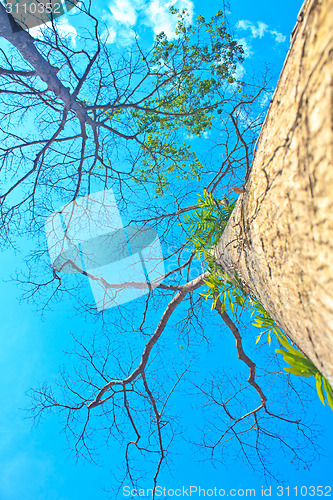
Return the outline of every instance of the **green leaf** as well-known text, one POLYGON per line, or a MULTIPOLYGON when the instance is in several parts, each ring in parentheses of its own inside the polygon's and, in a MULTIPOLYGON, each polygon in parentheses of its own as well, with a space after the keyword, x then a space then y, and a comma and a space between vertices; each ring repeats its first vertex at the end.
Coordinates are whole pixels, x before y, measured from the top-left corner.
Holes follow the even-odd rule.
POLYGON ((251 324, 253 325, 260 328, 264 326, 263 322, 258 320, 259 319, 255 319, 255 321, 251 324))
POLYGON ((267 330, 266 330, 262 332, 261 332, 257 338, 256 339, 256 345, 258 343, 260 339, 263 334, 267 333, 267 330))
POLYGON ((292 360, 294 360, 293 362, 287 361, 291 364, 294 364, 294 362, 300 363, 306 367, 310 370, 314 371, 314 373, 317 372, 317 369, 313 363, 309 360, 301 353, 296 351, 296 355, 292 352, 289 352, 279 349, 274 350, 282 354, 284 358, 287 357, 292 360))
POLYGON ((221 305, 221 312, 224 313, 226 308, 225 303, 226 302, 222 302, 221 305))
POLYGON ((332 410, 333 410, 333 392, 331 387, 328 381, 323 376, 323 381, 324 387, 326 394, 327 401, 332 410))
POLYGON ((325 405, 325 400, 323 391, 322 382, 323 382, 321 374, 318 371, 316 374, 316 387, 318 395, 323 405, 325 405))
POLYGON ((256 345, 260 340, 260 339, 264 332, 261 332, 256 339, 256 345))
POLYGON ((277 337, 279 341, 289 352, 293 352, 293 353, 298 355, 300 353, 296 349, 291 346, 287 339, 284 335, 277 335, 277 337))
POLYGON ((238 305, 243 306, 245 301, 245 299, 239 295, 236 295, 235 299, 238 305))
POLYGON ((284 360, 294 368, 309 374, 309 376, 316 376, 317 370, 314 366, 314 368, 310 367, 304 363, 303 362, 302 360, 295 359, 293 356, 288 353, 283 352, 283 356, 284 360))
POLYGON ((308 372, 300 370, 294 367, 286 367, 283 369, 290 373, 295 375, 305 377, 309 377, 313 375, 308 373, 308 372))
POLYGON ((222 300, 222 303, 224 307, 224 311, 225 311, 226 305, 225 306, 226 298, 226 292, 224 292, 222 300))

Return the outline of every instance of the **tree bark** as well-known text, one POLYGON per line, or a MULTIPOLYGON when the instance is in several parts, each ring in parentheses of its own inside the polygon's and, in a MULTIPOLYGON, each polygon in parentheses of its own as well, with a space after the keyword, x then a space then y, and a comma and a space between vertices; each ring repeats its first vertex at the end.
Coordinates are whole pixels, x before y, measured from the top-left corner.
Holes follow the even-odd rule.
POLYGON ((214 251, 215 258, 230 275, 236 271, 249 291, 258 299, 292 341, 308 356, 326 378, 333 384, 333 115, 333 32, 332 28, 333 0, 306 0, 292 34, 291 45, 269 110, 260 135, 250 174, 230 220, 219 243, 214 251))

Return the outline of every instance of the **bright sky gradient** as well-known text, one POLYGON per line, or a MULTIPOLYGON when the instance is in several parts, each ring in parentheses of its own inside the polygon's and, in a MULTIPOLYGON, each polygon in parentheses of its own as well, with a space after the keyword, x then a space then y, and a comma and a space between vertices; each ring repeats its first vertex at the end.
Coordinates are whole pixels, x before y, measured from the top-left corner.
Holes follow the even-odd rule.
MULTIPOLYGON (((102 500, 109 497, 101 488, 109 489, 112 484, 112 471, 121 464, 119 446, 113 443, 100 455, 103 465, 99 467, 85 462, 77 462, 67 447, 61 420, 53 416, 44 420, 34 428, 21 410, 29 404, 25 392, 40 382, 54 378, 65 361, 64 351, 72 349, 69 331, 80 333, 95 327, 77 314, 72 299, 57 304, 42 317, 31 304, 19 300, 22 290, 8 279, 20 270, 28 249, 28 244, 22 237, 19 255, 10 249, 0 254, 0 298, 2 347, 0 368, 1 372, 0 453, 0 500, 102 500)), ((262 69, 265 62, 274 66, 274 74, 279 75, 289 44, 289 39, 302 1, 282 0, 278 2, 231 0, 230 22, 240 43, 244 46, 246 57, 244 64, 238 70, 238 77, 262 69)), ((171 37, 174 29, 168 9, 174 2, 170 0, 117 0, 108 2, 92 0, 96 5, 96 16, 103 17, 107 28, 105 35, 115 50, 121 50, 134 40, 131 28, 144 25, 147 39, 142 41, 149 44, 152 34, 163 30, 171 37)), ((205 488, 256 488, 256 497, 261 497, 261 488, 265 483, 242 463, 232 463, 214 470, 209 464, 200 462, 201 454, 193 455, 190 447, 180 441, 182 447, 175 456, 172 469, 163 471, 158 483, 168 488, 196 485, 205 488)), ((282 461, 280 455, 272 456, 272 460, 280 470, 286 486, 332 485, 333 445, 332 412, 314 397, 311 415, 321 427, 322 459, 314 463, 310 471, 297 468, 294 464, 282 461)), ((216 367, 223 365, 230 368, 237 362, 232 338, 226 336, 200 361, 203 371, 205 366, 216 367)), ((177 0, 176 7, 186 7, 194 17, 200 13, 207 18, 215 13, 221 6, 217 0, 177 0)), ((81 17, 74 12, 60 20, 62 36, 68 36, 75 47, 81 17)), ((182 398, 176 396, 172 406, 183 415, 185 422, 193 417, 190 408, 182 407, 182 398)), ((176 341, 170 337, 170 355, 177 353, 176 341)), ((276 493, 276 483, 272 483, 272 498, 279 498, 276 493)))

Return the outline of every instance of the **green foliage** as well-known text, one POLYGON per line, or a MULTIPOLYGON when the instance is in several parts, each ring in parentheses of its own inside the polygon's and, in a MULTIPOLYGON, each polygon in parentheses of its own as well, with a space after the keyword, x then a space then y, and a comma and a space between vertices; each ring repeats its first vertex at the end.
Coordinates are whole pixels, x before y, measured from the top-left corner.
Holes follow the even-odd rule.
POLYGON ((326 400, 333 411, 333 390, 329 383, 322 375, 316 367, 304 354, 293 347, 282 333, 279 334, 276 334, 277 339, 284 348, 285 349, 275 349, 276 353, 281 353, 284 359, 290 366, 283 368, 288 372, 297 376, 306 377, 310 377, 314 376, 316 380, 316 389, 321 402, 325 405, 326 400))
POLYGON ((291 345, 274 320, 257 299, 247 293, 240 279, 235 272, 232 278, 210 257, 210 250, 219 240, 235 205, 235 201, 230 202, 226 199, 218 202, 213 195, 205 191, 203 196, 199 197, 197 209, 190 214, 185 215, 183 224, 187 226, 188 240, 196 256, 205 259, 209 275, 204 281, 207 288, 201 295, 207 300, 212 298, 212 311, 215 307, 218 299, 220 300, 222 312, 226 310, 228 304, 232 314, 237 315, 237 307, 251 309, 251 316, 255 316, 252 325, 263 330, 256 339, 256 345, 265 333, 267 336, 267 340, 270 347, 274 335, 284 349, 275 349, 276 352, 281 354, 289 366, 284 368, 287 372, 300 377, 316 377, 316 389, 321 402, 325 405, 326 401, 333 411, 333 390, 329 383, 322 375, 313 363, 300 351, 291 345))
POLYGON ((276 323, 258 300, 252 297, 250 300, 250 306, 253 310, 251 316, 255 313, 255 320, 252 324, 259 328, 265 328, 256 339, 256 344, 264 333, 268 333, 268 344, 271 345, 272 333, 276 338, 284 349, 275 349, 275 352, 282 354, 283 358, 290 366, 284 368, 287 372, 300 377, 316 377, 316 390, 321 401, 325 406, 325 394, 328 403, 333 411, 333 394, 332 389, 329 383, 322 375, 313 363, 300 351, 290 344, 287 338, 276 324, 276 323))
POLYGON ((195 26, 189 25, 187 9, 180 11, 172 7, 171 11, 178 19, 176 37, 170 41, 164 32, 157 34, 153 49, 147 57, 142 56, 146 67, 143 72, 148 71, 149 77, 155 79, 154 86, 156 91, 151 93, 139 106, 130 108, 130 120, 134 129, 145 136, 143 143, 144 158, 140 166, 136 167, 135 174, 137 181, 155 180, 157 187, 157 194, 162 194, 168 185, 169 172, 175 172, 178 179, 199 179, 202 166, 195 154, 183 138, 200 137, 211 128, 215 110, 221 109, 221 97, 217 96, 222 82, 235 83, 234 73, 238 62, 243 62, 243 49, 228 34, 224 25, 222 12, 220 12, 208 22, 200 15, 195 26))
POLYGON ((205 191, 203 195, 199 195, 197 206, 199 208, 192 210, 190 214, 185 214, 182 224, 186 229, 188 236, 187 242, 192 246, 192 250, 196 257, 204 259, 209 258, 209 252, 212 247, 216 245, 221 236, 234 208, 236 201, 229 201, 225 198, 222 200, 217 200, 212 193, 205 191))
MULTIPOLYGON (((153 134, 147 134, 145 144, 148 149, 144 151, 144 158, 142 161, 141 166, 136 172, 136 179, 146 182, 151 179, 155 179, 156 187, 156 193, 159 195, 163 194, 165 189, 168 185, 168 178, 171 172, 176 172, 175 176, 177 180, 183 180, 196 179, 199 183, 201 172, 203 166, 199 161, 194 151, 191 151, 191 146, 184 142, 180 143, 175 141, 168 141, 168 134, 158 135, 161 131, 163 126, 160 131, 153 134), (160 158, 158 169, 155 162, 156 155, 160 158)), ((173 123, 169 119, 169 123, 173 123)))
POLYGON ((215 307, 218 299, 220 299, 222 312, 225 311, 228 304, 232 313, 237 315, 237 306, 244 307, 246 300, 246 293, 241 284, 239 279, 236 275, 231 279, 211 258, 208 262, 208 266, 209 276, 204 282, 207 287, 206 292, 200 294, 206 299, 212 299, 212 311, 215 307))
POLYGON ((258 343, 263 335, 267 332, 267 339, 269 346, 271 345, 272 333, 276 335, 282 334, 281 330, 277 327, 276 323, 262 305, 255 297, 251 297, 249 304, 249 306, 252 310, 251 315, 255 314, 254 322, 251 324, 259 328, 266 328, 259 335, 256 339, 256 343, 258 343))
MULTIPOLYGON (((221 11, 208 22, 200 15, 194 27, 189 24, 187 9, 179 10, 172 7, 171 12, 177 19, 176 36, 170 41, 164 32, 157 35, 152 50, 145 54, 139 46, 134 49, 129 64, 131 68, 131 78, 136 84, 135 90, 124 89, 116 98, 110 93, 110 109, 102 110, 98 116, 100 120, 106 121, 108 126, 127 136, 135 137, 140 159, 136 164, 133 172, 136 183, 150 182, 156 185, 156 195, 162 195, 168 188, 170 179, 179 181, 200 180, 203 167, 196 154, 191 148, 190 139, 201 137, 211 129, 215 114, 222 112, 224 100, 225 83, 232 84, 236 81, 234 75, 237 63, 243 61, 243 49, 227 34, 221 11)), ((96 118, 92 109, 94 103, 82 98, 79 102, 86 107, 89 116, 96 118)))

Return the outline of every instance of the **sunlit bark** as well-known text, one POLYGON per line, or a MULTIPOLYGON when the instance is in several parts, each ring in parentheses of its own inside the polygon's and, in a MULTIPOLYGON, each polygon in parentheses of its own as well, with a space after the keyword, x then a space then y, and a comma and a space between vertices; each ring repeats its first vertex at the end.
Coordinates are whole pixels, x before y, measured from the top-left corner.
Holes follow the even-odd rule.
POLYGON ((305 2, 292 36, 290 49, 259 139, 250 175, 223 236, 214 255, 228 272, 236 271, 246 286, 259 300, 284 331, 311 360, 328 380, 333 384, 333 108, 333 33, 331 23, 333 16, 333 0, 311 1, 305 2))

